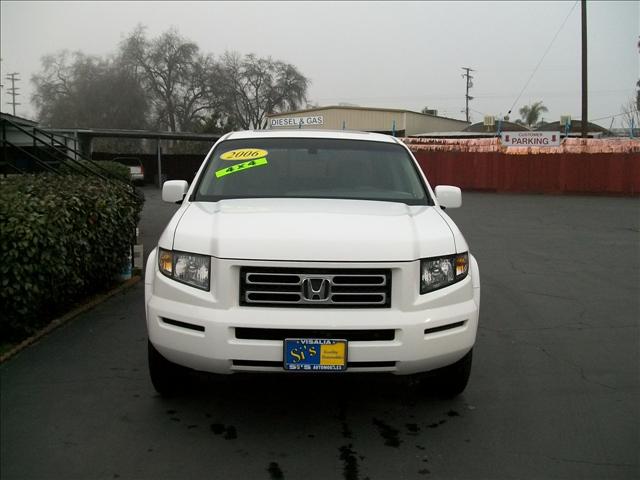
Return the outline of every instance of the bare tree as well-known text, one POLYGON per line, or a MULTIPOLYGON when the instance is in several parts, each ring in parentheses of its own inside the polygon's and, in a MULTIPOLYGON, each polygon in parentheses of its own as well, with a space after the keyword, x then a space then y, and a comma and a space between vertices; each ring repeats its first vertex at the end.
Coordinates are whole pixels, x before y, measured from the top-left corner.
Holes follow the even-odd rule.
POLYGON ((633 127, 634 129, 640 128, 640 112, 637 107, 636 102, 634 98, 630 98, 625 104, 621 106, 621 120, 623 128, 629 129, 633 127))
POLYGON ((31 78, 36 90, 32 98, 36 107, 38 119, 44 124, 59 127, 136 128, 145 128, 148 107, 142 87, 117 58, 108 59, 85 55, 80 52, 63 51, 56 54, 42 57, 42 71, 31 78))
POLYGON ((280 61, 248 55, 242 57, 236 53, 226 53, 218 62, 210 54, 201 54, 196 44, 184 38, 174 28, 153 39, 147 39, 144 26, 139 26, 121 42, 117 56, 104 58, 66 52, 44 57, 42 71, 33 77, 36 93, 33 98, 42 121, 51 125, 72 127, 77 126, 115 128, 144 128, 152 126, 178 131, 222 132, 237 128, 265 128, 267 114, 300 107, 305 104, 309 81, 292 65, 280 61))
POLYGON ((242 57, 236 52, 226 52, 221 59, 220 71, 222 84, 222 93, 227 111, 237 122, 241 128, 248 129, 254 128, 258 129, 266 127, 267 120, 265 115, 289 109, 294 110, 305 102, 309 80, 305 77, 292 65, 266 58, 259 58, 252 54, 242 57))
POLYGON ((169 30, 153 40, 147 40, 143 26, 139 26, 121 43, 121 54, 123 59, 142 79, 153 104, 156 123, 174 132, 191 129, 203 119, 205 111, 210 108, 211 92, 207 91, 206 79, 215 66, 212 57, 199 54, 199 48, 196 44, 185 39, 175 29, 169 30))

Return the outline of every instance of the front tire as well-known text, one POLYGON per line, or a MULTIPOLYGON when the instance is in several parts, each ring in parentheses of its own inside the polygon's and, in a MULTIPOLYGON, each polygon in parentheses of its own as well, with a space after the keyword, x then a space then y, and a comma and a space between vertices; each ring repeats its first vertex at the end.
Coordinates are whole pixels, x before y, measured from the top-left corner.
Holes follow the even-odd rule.
POLYGON ((462 393, 467 386, 471 371, 473 352, 473 348, 461 359, 457 362, 449 366, 443 368, 437 371, 436 383, 439 393, 446 397, 452 398, 462 393))
POLYGON ((155 389, 160 395, 168 397, 178 395, 183 389, 186 381, 187 369, 174 363, 169 361, 160 354, 155 348, 149 340, 148 343, 148 364, 151 381, 155 389))
POLYGON ((418 381, 414 385, 419 388, 422 392, 439 395, 446 398, 452 398, 463 392, 467 386, 470 375, 472 363, 473 350, 470 350, 463 358, 451 365, 436 370, 418 374, 414 381, 418 381))

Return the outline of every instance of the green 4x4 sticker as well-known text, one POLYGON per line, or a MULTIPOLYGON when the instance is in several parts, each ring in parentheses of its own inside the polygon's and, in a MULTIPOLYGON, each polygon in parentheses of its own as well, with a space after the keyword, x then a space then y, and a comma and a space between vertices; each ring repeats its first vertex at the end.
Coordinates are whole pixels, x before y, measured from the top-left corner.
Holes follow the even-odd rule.
POLYGON ((232 165, 228 167, 218 170, 215 173, 216 178, 220 178, 230 174, 235 173, 256 167, 268 164, 267 158, 257 158, 259 159, 252 160, 245 162, 237 164, 232 165))

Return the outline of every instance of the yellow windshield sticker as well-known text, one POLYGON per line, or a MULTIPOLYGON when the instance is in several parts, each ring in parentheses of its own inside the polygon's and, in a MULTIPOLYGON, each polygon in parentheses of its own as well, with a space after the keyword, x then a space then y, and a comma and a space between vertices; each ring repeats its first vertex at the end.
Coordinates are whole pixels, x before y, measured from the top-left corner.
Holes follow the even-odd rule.
POLYGON ((216 178, 220 178, 230 174, 235 173, 259 166, 266 165, 268 162, 266 158, 260 158, 258 159, 252 160, 238 164, 234 164, 226 168, 220 169, 215 172, 216 178))
POLYGON ((242 149, 238 149, 225 152, 219 157, 223 160, 229 160, 233 161, 238 160, 249 160, 262 158, 267 156, 268 154, 267 150, 252 148, 246 148, 242 149))

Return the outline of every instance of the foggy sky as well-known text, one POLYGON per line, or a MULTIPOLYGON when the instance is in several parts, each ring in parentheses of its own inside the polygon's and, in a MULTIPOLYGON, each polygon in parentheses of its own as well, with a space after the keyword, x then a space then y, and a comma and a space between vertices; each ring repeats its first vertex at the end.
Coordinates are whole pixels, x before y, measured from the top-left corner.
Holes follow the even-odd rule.
MULTIPOLYGON (((365 106, 412 109, 435 108, 441 115, 463 119, 465 84, 460 66, 475 68, 471 120, 481 121, 484 114, 499 115, 507 113, 575 2, 152 2, 16 2, 3 0, 0 4, 1 29, 2 111, 9 112, 6 74, 13 71, 21 73, 18 115, 34 118, 35 112, 28 100, 32 92, 30 77, 40 70, 40 57, 65 49, 98 55, 114 53, 121 39, 139 23, 146 25, 149 38, 175 26, 185 37, 197 43, 202 51, 219 56, 226 50, 268 56, 294 64, 311 82, 309 100, 324 106, 344 102, 365 106)), ((633 97, 640 72, 640 57, 637 46, 640 29, 640 1, 588 2, 589 63, 589 118, 608 128, 611 124, 610 115, 620 114, 620 106, 633 97)), ((549 109, 543 119, 556 122, 563 113, 581 118, 580 75, 580 8, 578 4, 510 116, 519 119, 518 108, 540 99, 549 109)))

